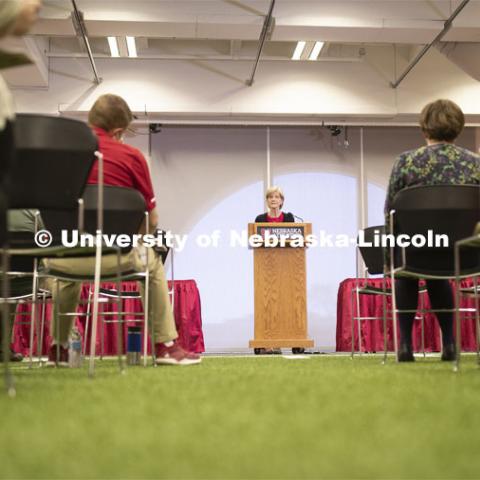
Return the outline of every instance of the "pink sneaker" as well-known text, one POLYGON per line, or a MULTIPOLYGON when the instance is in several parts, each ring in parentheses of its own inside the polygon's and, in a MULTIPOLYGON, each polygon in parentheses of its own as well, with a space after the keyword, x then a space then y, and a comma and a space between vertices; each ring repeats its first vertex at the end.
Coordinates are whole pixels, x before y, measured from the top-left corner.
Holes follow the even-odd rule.
POLYGON ((183 349, 176 341, 172 346, 167 347, 164 343, 156 343, 156 364, 163 365, 190 365, 197 364, 201 363, 201 359, 200 355, 192 352, 188 352, 183 349))

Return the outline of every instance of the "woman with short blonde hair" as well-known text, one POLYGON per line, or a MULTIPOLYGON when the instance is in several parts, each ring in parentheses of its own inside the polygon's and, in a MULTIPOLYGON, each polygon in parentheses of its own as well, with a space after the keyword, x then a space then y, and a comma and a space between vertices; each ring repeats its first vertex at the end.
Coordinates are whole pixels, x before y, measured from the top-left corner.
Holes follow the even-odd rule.
POLYGON ((294 214, 290 213, 285 213, 281 211, 285 200, 284 194, 281 188, 277 186, 271 186, 266 191, 265 195, 268 211, 257 216, 255 220, 256 223, 262 223, 269 222, 269 223, 295 222, 294 214))

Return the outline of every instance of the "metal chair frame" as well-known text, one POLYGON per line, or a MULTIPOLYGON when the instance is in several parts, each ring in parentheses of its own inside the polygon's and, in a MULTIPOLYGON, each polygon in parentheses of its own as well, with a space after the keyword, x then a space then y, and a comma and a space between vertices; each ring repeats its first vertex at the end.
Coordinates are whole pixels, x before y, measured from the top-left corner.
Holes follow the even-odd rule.
MULTIPOLYGON (((13 325, 30 325, 29 342, 29 366, 32 367, 33 363, 34 333, 37 332, 37 361, 40 363, 42 359, 42 355, 43 337, 46 318, 46 310, 47 300, 51 300, 52 296, 50 291, 43 289, 38 289, 36 297, 33 293, 16 296, 11 296, 7 298, 0 298, 1 303, 6 302, 12 305, 31 305, 33 310, 29 313, 17 313, 16 311, 10 312, 10 316, 13 317, 13 325), (36 321, 36 317, 34 314, 34 305, 40 304, 42 309, 39 321, 36 321), (26 321, 27 320, 14 321, 17 316, 24 317, 30 317, 30 320, 26 321)), ((18 277, 20 272, 8 272, 7 275, 11 277, 14 276, 18 277)))
MULTIPOLYGON (((107 275, 101 275, 101 265, 103 250, 102 242, 98 242, 95 248, 95 271, 93 275, 69 275, 61 271, 49 270, 44 275, 63 281, 77 282, 81 283, 94 281, 93 302, 93 312, 88 311, 88 318, 92 317, 90 344, 89 375, 93 377, 96 348, 96 339, 98 319, 101 315, 99 311, 100 297, 100 282, 113 281, 117 283, 117 305, 119 316, 122 316, 121 307, 121 282, 128 280, 141 281, 145 283, 144 322, 147 333, 149 326, 149 287, 150 277, 148 268, 150 249, 146 247, 145 267, 141 272, 121 271, 121 249, 115 247, 107 249, 104 253, 116 253, 117 263, 117 269, 115 274, 107 275)), ((122 187, 106 187, 100 182, 98 186, 98 196, 102 198, 95 205, 97 220, 97 231, 103 233, 104 219, 104 195, 105 187, 113 190, 122 190, 122 187)), ((122 355, 123 335, 122 329, 120 329, 117 338, 117 354, 120 371, 123 372, 125 368, 122 355)), ((147 366, 147 343, 148 335, 144 335, 144 366, 147 366)), ((77 316, 76 312, 61 313, 55 311, 56 317, 77 316)), ((83 231, 85 216, 85 205, 82 201, 82 219, 80 223, 83 231)), ((153 363, 155 364, 154 349, 154 333, 152 328, 151 334, 153 363)), ((148 235, 149 214, 147 210, 143 213, 148 235)), ((99 161, 99 180, 103 179, 102 162, 99 161)), ((125 188, 125 192, 129 190, 140 196, 137 190, 125 188)), ((80 248, 80 253, 84 250, 91 253, 91 249, 80 248)), ((57 283, 57 296, 58 294, 58 281, 57 283)), ((57 322, 57 330, 59 327, 59 322, 57 322)))
MULTIPOLYGON (((383 320, 383 326, 384 354, 382 363, 386 363, 388 350, 387 343, 387 297, 392 296, 392 289, 386 287, 386 278, 383 274, 382 281, 382 288, 371 287, 367 285, 369 270, 368 266, 365 267, 362 278, 365 280, 365 285, 361 287, 358 269, 359 261, 358 253, 360 249, 356 247, 356 278, 355 287, 351 293, 351 309, 352 313, 351 332, 351 339, 352 345, 351 358, 353 359, 355 353, 354 338, 354 326, 355 320, 357 321, 358 341, 358 350, 360 354, 362 353, 361 326, 361 321, 366 321, 383 320), (382 317, 369 317, 361 316, 360 311, 360 295, 381 295, 383 300, 382 317), (354 294, 356 299, 356 308, 357 316, 355 316, 354 299, 354 294)), ((424 357, 426 356, 425 349, 424 316, 420 316, 415 319, 421 321, 421 348, 424 357)), ((422 294, 426 291, 425 287, 419 288, 420 300, 420 312, 423 312, 423 298, 422 294)), ((373 230, 384 230, 384 226, 367 227, 373 230)), ((366 263, 361 251, 359 252, 365 264, 366 263)), ((398 352, 395 347, 395 354, 398 352)))
MULTIPOLYGON (((90 164, 86 158, 91 154, 91 163, 96 155, 101 166, 104 158, 96 150, 97 142, 91 131, 83 122, 59 117, 24 114, 17 116, 16 122, 17 126, 16 131, 17 157, 12 169, 12 183, 15 188, 10 191, 9 208, 42 208, 53 209, 64 208, 73 209, 73 199, 77 192, 81 194, 87 180, 90 164), (82 173, 72 175, 72 189, 65 189, 63 184, 57 189, 39 189, 34 187, 40 182, 39 178, 50 172, 41 166, 46 161, 65 170, 73 165, 82 173), (69 142, 74 137, 78 144, 71 148, 69 142), (48 143, 55 136, 60 139, 54 144, 48 143), (26 166, 31 166, 30 175, 25 175, 26 166), (65 162, 66 157, 73 162, 65 162), (51 144, 51 153, 48 149, 51 144)), ((13 248, 7 245, 2 245, 2 272, 9 272, 9 259, 11 255, 21 255, 39 258, 61 254, 68 255, 68 249, 60 247, 38 248, 13 248)), ((8 355, 4 351, 6 386, 11 395, 15 394, 13 379, 9 370, 8 355)), ((4 322, 4 346, 8 347, 7 332, 9 328, 10 315, 8 301, 3 302, 4 322)), ((3 298, 9 298, 8 277, 3 274, 3 298)), ((32 320, 31 337, 33 334, 33 323, 36 316, 36 300, 32 304, 32 320)), ((37 294, 39 274, 34 274, 34 295, 35 299, 37 294)))
MULTIPOLYGON (((455 244, 454 250, 455 278, 456 292, 455 299, 457 307, 460 303, 460 295, 463 294, 468 296, 473 295, 475 302, 475 325, 476 329, 477 357, 477 364, 480 364, 480 306, 479 297, 480 287, 478 284, 478 276, 474 276, 473 279, 474 283, 473 288, 460 288, 461 270, 461 248, 469 247, 480 248, 480 235, 478 234, 458 241, 455 244)), ((460 309, 456 308, 455 312, 456 326, 456 350, 455 371, 459 371, 460 367, 461 349, 460 309)))
MULTIPOLYGON (((100 342, 101 350, 100 358, 103 359, 104 353, 104 323, 117 323, 121 325, 127 322, 143 323, 145 332, 144 335, 148 335, 148 329, 145 323, 145 312, 127 312, 119 310, 117 313, 99 311, 99 315, 101 324, 100 328, 101 340, 100 342), (116 320, 106 320, 105 316, 116 316, 120 317, 116 320), (123 319, 129 315, 136 317, 142 317, 127 320, 123 319)), ((137 299, 142 300, 140 292, 126 292, 119 289, 114 290, 110 289, 100 288, 99 293, 99 303, 104 305, 113 303, 111 299, 115 298, 118 306, 118 297, 122 300, 131 299, 137 299)), ((86 340, 89 328, 91 313, 91 300, 93 293, 90 286, 88 293, 86 319, 84 334, 83 354, 85 355, 86 351, 86 340)), ((172 288, 168 291, 171 301, 172 312, 174 316, 174 299, 175 295, 174 278, 174 250, 171 248, 171 276, 172 288)), ((152 343, 152 357, 153 363, 155 366, 155 357, 153 335, 153 331, 151 335, 152 343)), ((144 343, 144 350, 143 355, 145 360, 147 358, 146 343, 144 343)))
MULTIPOLYGON (((456 342, 457 349, 456 356, 456 361, 454 365, 454 371, 458 371, 460 362, 460 348, 461 344, 460 333, 460 313, 475 313, 477 332, 477 357, 480 358, 480 344, 478 298, 476 298, 476 308, 460 308, 460 279, 475 277, 475 293, 477 289, 476 277, 480 274, 480 269, 477 273, 470 271, 462 273, 460 266, 460 259, 459 250, 461 246, 467 245, 473 238, 468 238, 464 240, 456 241, 454 247, 453 273, 449 274, 438 274, 413 272, 407 269, 407 264, 406 251, 405 247, 400 247, 401 257, 401 265, 395 268, 395 248, 392 244, 390 248, 390 273, 392 289, 392 310, 395 318, 394 325, 394 342, 397 343, 397 330, 396 319, 399 312, 396 305, 396 298, 394 284, 396 276, 400 275, 413 278, 444 280, 448 279, 455 280, 455 293, 454 295, 455 305, 453 309, 429 309, 428 312, 440 313, 454 313, 456 320, 457 337, 456 342)), ((392 209, 389 213, 389 221, 390 233, 394 235, 396 234, 394 229, 396 210, 392 209)), ((400 310, 405 313, 413 313, 418 310, 400 310)), ((423 187, 417 186, 410 189, 418 189, 423 187)), ((398 351, 398 345, 395 345, 395 350, 398 351)), ((480 209, 480 204, 476 206, 480 209)), ((464 315, 464 319, 469 318, 464 315)), ((425 309, 423 313, 427 312, 425 309)))

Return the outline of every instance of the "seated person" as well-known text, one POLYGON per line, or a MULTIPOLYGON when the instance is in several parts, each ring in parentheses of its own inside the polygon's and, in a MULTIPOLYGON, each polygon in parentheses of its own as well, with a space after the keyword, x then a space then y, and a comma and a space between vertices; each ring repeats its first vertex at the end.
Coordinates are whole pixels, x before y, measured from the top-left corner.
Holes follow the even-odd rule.
MULTIPOLYGON (((400 155, 394 165, 391 173, 385 206, 386 225, 388 225, 388 215, 391 209, 395 195, 400 191, 411 186, 449 184, 447 185, 480 184, 480 156, 466 149, 457 146, 453 143, 464 128, 464 114, 456 104, 448 100, 438 100, 425 106, 421 112, 420 126, 427 145, 400 155)), ((395 279, 395 289, 398 309, 416 311, 418 300, 418 279, 400 277, 395 279)), ((448 280, 425 280, 431 304, 435 310, 454 309, 453 293, 448 280)), ((400 362, 414 362, 412 348, 412 329, 416 313, 399 313, 400 341, 398 356, 400 362)), ((453 328, 453 312, 437 312, 436 316, 441 329, 443 346, 441 360, 446 361, 453 361, 456 355, 453 328)))
POLYGON ((285 213, 281 212, 284 202, 284 196, 283 192, 280 187, 276 186, 272 186, 267 189, 265 197, 267 202, 268 212, 258 215, 255 219, 255 223, 268 222, 295 222, 294 215, 291 213, 285 213))
MULTIPOLYGON (((147 162, 140 151, 122 142, 122 137, 133 119, 133 115, 125 100, 115 95, 107 94, 99 97, 89 112, 88 122, 98 138, 100 151, 104 157, 104 184, 108 185, 134 188, 143 195, 149 215, 148 232, 154 232, 157 226, 158 217, 154 192, 147 162)), ((161 258, 153 249, 148 249, 148 269, 150 273, 149 294, 149 323, 153 325, 156 359, 156 364, 183 365, 199 364, 202 359, 195 353, 184 351, 176 341, 178 336, 168 293, 168 287, 161 258)), ((50 364, 58 360, 58 364, 64 366, 68 360, 67 344, 74 316, 59 316, 53 320, 52 331, 54 338, 49 354, 50 364), (60 359, 56 359, 57 343, 59 344, 60 359)), ((58 297, 56 287, 52 289, 53 298, 56 303, 59 313, 75 312, 79 302, 81 283, 58 281, 58 297)), ((69 274, 94 274, 95 258, 74 258, 45 260, 46 266, 69 274)), ((121 257, 121 270, 145 271, 145 263, 141 257, 147 248, 142 246, 134 249, 121 257)), ((117 255, 105 255, 102 260, 102 274, 116 273, 117 255)), ((98 184, 98 163, 95 163, 88 179, 89 184, 98 184)), ((146 233, 147 226, 143 225, 140 233, 146 233)), ((141 283, 141 293, 144 298, 144 289, 141 283)))

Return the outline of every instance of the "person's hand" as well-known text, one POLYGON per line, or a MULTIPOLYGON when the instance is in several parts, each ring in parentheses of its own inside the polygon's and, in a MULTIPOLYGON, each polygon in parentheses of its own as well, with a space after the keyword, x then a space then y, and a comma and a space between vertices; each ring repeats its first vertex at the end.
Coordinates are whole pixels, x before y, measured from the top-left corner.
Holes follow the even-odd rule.
POLYGON ((17 16, 14 27, 12 31, 12 35, 20 36, 26 34, 30 29, 33 25, 37 19, 38 13, 40 9, 41 5, 41 0, 22 0, 19 14, 17 16))

